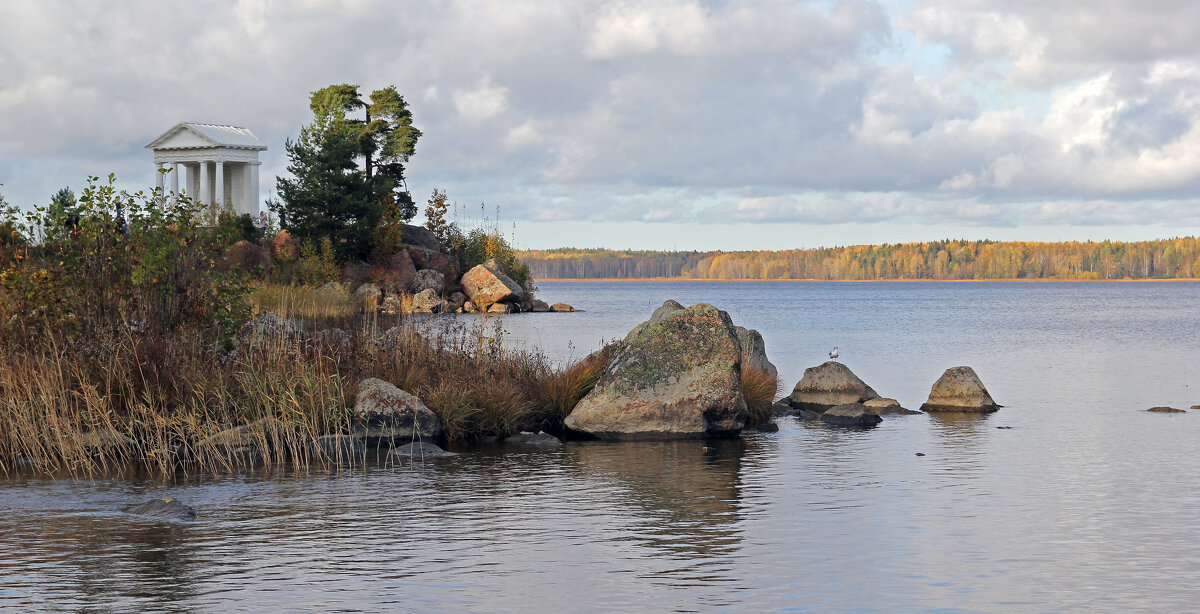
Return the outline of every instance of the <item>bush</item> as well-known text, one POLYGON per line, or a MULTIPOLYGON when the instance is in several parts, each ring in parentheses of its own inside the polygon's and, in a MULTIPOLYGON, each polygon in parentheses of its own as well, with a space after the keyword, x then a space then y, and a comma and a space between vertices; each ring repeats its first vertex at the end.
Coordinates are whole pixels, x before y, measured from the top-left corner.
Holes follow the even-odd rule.
POLYGON ((331 240, 327 237, 322 239, 319 244, 315 244, 311 241, 305 241, 300 250, 300 254, 295 271, 295 280, 301 284, 319 286, 339 279, 340 274, 331 240))
POLYGON ((743 367, 741 374, 741 388, 748 410, 748 416, 746 428, 752 428, 767 422, 770 418, 772 404, 778 391, 778 381, 776 376, 758 368, 750 367, 743 367))

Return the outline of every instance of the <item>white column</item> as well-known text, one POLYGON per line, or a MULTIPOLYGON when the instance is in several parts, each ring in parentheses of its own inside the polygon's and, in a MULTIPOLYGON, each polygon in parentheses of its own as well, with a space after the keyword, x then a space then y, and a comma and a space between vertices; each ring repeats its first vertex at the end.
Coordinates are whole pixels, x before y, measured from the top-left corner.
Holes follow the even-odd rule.
POLYGON ((162 171, 165 167, 165 163, 155 163, 156 189, 158 190, 160 198, 164 195, 162 193, 164 186, 164 180, 162 171))
POLYGON ((211 193, 209 187, 209 175, 207 162, 201 161, 199 171, 200 181, 199 192, 196 198, 196 202, 201 203, 207 203, 211 202, 211 193))
POLYGON ((215 180, 214 201, 220 209, 224 207, 225 184, 224 181, 224 162, 219 159, 215 163, 215 180))
POLYGON ((260 210, 259 191, 259 162, 254 162, 249 165, 250 173, 250 198, 247 204, 248 210, 252 217, 257 217, 260 210))
POLYGON ((176 162, 172 164, 171 181, 171 202, 174 204, 178 202, 179 186, 180 181, 179 176, 181 169, 180 164, 176 162))
POLYGON ((250 214, 257 221, 257 217, 256 204, 253 200, 254 196, 252 192, 252 165, 248 163, 242 165, 242 212, 250 214))

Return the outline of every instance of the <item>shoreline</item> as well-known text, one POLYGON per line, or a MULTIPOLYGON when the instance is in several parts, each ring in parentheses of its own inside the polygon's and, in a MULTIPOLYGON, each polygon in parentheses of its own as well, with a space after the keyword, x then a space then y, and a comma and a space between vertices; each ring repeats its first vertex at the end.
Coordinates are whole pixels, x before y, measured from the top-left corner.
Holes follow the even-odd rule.
POLYGON ((835 280, 801 279, 709 279, 656 277, 654 278, 554 278, 536 279, 534 283, 547 282, 597 282, 606 283, 629 282, 681 282, 698 283, 702 282, 723 283, 1047 283, 1051 282, 1080 283, 1153 283, 1200 282, 1200 278, 1136 279, 1066 279, 1044 278, 959 279, 953 280, 921 279, 835 280))

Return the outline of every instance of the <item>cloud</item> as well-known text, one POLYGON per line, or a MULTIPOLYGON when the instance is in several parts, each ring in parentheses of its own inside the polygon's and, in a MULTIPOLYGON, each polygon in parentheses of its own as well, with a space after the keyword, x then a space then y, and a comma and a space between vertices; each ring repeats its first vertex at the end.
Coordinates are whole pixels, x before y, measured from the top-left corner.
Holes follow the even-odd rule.
POLYGON ((47 0, 0 4, 0 188, 11 203, 32 204, 88 175, 118 171, 129 187, 153 182, 147 142, 180 120, 226 122, 250 127, 272 147, 264 156, 263 186, 286 168, 282 143, 308 121, 307 93, 333 82, 360 83, 365 90, 394 83, 405 95, 424 135, 407 172, 418 201, 436 186, 462 202, 501 204, 511 219, 671 224, 737 221, 762 224, 907 223, 956 226, 1121 223, 1174 227, 1197 216, 1188 212, 1200 183, 1200 43, 1189 27, 1200 20, 1200 6, 1192 2, 1108 2, 1102 12, 1091 2, 1026 3, 935 0, 886 4, 868 0, 770 3, 677 1, 481 2, 225 2, 206 0, 187 5, 134 0, 115 6, 47 0))

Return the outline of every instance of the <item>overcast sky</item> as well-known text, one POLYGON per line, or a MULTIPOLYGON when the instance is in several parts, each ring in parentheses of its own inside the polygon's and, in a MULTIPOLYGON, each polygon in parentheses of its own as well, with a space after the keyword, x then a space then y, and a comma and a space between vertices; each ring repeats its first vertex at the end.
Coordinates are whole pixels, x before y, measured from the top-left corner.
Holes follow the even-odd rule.
POLYGON ((287 164, 283 143, 309 121, 308 93, 330 83, 351 82, 372 89, 393 83, 407 99, 423 136, 408 169, 409 186, 420 204, 438 187, 477 216, 481 201, 500 216, 521 247, 591 246, 680 249, 776 249, 958 237, 1006 239, 1141 239, 1200 234, 1200 2, 1192 0, 979 0, 787 2, 590 2, 196 1, 3 1, 0 11, 0 193, 12 204, 44 203, 60 186, 81 187, 87 175, 115 173, 125 188, 153 185, 152 156, 143 146, 181 120, 247 126, 269 145, 261 172, 264 199, 287 164))

